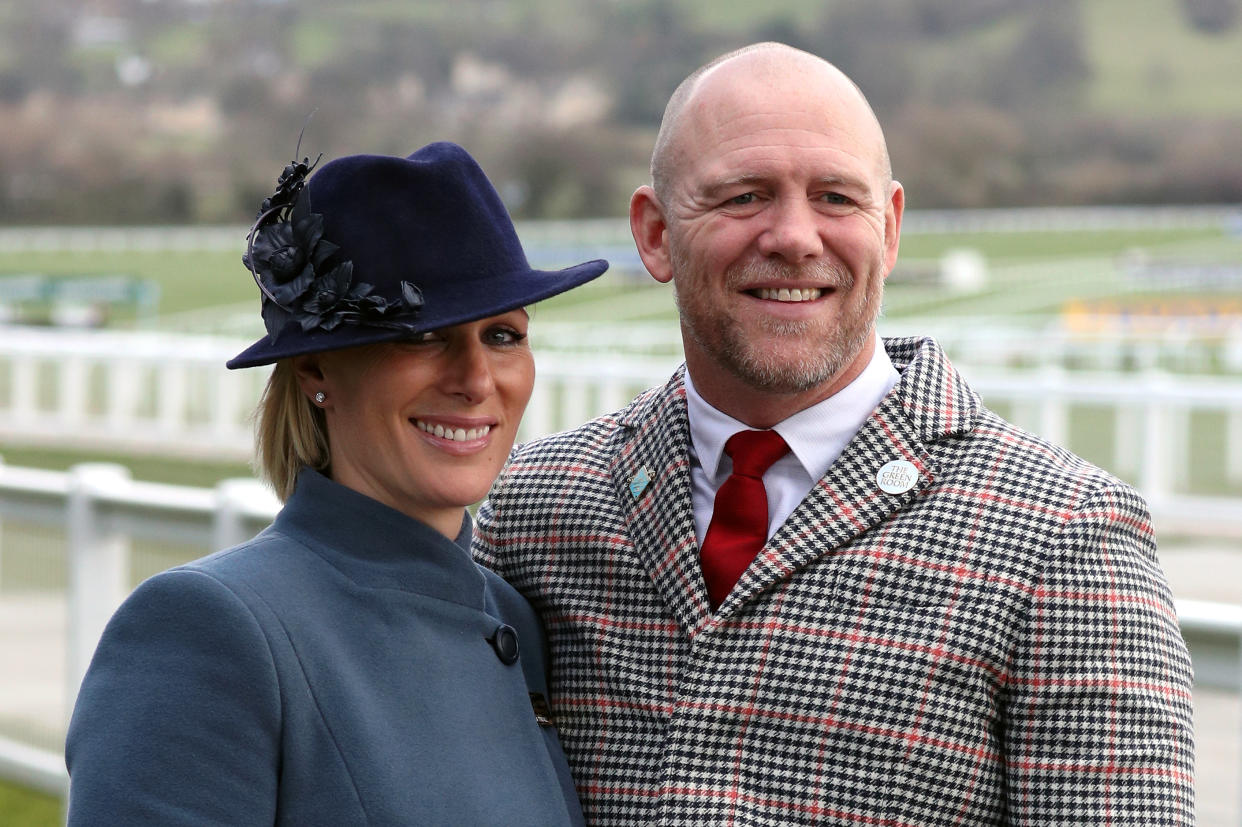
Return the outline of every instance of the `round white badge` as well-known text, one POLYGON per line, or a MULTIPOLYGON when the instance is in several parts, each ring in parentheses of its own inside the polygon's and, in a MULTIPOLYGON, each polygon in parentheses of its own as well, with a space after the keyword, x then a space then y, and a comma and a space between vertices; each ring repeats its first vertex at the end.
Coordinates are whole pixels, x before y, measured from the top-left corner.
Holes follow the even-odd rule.
POLYGON ((901 494, 915 487, 918 481, 918 471, 911 462, 904 460, 896 460, 887 463, 880 468, 876 476, 877 484, 882 491, 889 494, 901 494))

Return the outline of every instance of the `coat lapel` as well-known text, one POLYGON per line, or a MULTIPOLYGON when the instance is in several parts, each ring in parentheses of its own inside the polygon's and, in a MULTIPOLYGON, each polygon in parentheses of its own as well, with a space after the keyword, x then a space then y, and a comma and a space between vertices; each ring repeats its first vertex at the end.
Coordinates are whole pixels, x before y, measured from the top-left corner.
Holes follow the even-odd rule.
POLYGON ((672 614, 691 638, 709 619, 710 607, 701 573, 690 492, 689 462, 690 442, 682 366, 664 387, 647 393, 621 415, 621 424, 626 428, 623 445, 615 455, 611 469, 615 492, 626 530, 636 550, 637 556, 672 614))
POLYGON ((932 340, 897 339, 885 341, 891 359, 902 375, 897 385, 875 410, 828 471, 767 544, 719 610, 722 615, 733 612, 751 598, 874 527, 918 497, 935 479, 939 470, 927 446, 934 441, 972 428, 980 403, 932 340), (918 479, 910 490, 892 495, 881 490, 876 477, 881 467, 894 459, 912 463, 918 479))

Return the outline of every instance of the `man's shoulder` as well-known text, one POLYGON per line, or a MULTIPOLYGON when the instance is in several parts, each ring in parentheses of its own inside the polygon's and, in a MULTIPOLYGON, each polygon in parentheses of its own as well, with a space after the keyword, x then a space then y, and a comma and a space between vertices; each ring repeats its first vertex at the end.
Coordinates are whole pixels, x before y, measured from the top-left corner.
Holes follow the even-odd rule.
POLYGON ((1129 489, 1128 485, 1107 471, 1076 454, 1063 445, 1027 430, 992 411, 956 370, 933 339, 914 337, 885 340, 886 348, 895 366, 909 379, 900 385, 907 413, 918 419, 920 432, 929 437, 940 463, 972 478, 998 480, 1002 478, 1027 491, 1042 490, 1050 494, 1106 488, 1129 489))
POLYGON ((950 486, 984 495, 991 501, 1018 507, 1042 509, 1046 514, 1066 517, 1090 506, 1101 497, 1134 514, 1147 514, 1147 502, 1134 487, 1098 465, 1080 456, 1065 446, 1024 429, 983 406, 974 427, 965 438, 948 442, 932 450, 950 486))

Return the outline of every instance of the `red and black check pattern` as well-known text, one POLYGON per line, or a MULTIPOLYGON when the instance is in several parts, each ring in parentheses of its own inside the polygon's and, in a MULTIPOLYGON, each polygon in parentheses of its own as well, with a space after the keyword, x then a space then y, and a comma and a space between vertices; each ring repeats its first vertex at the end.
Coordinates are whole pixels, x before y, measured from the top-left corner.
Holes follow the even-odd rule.
POLYGON ((612 415, 518 449, 480 512, 475 555, 521 589, 542 613, 552 647, 552 708, 591 824, 741 825, 1177 825, 1193 823, 1191 667, 1155 550, 1146 506, 1134 490, 1077 457, 1016 428, 985 409, 931 340, 902 339, 885 342, 902 378, 828 472, 762 551, 714 615, 700 574, 689 491, 689 442, 682 373, 612 415), (893 496, 877 489, 876 470, 894 458, 912 462, 921 476, 914 490, 893 496), (653 481, 635 498, 629 483, 644 468, 653 481))

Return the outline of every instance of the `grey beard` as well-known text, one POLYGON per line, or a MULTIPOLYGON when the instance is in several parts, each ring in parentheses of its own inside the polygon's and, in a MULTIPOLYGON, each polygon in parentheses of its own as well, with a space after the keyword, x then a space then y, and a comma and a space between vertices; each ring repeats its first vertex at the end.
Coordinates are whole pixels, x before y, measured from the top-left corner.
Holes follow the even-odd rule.
MULTIPOLYGON (((780 359, 766 359, 749 347, 746 337, 736 324, 725 320, 722 327, 701 331, 688 314, 684 298, 678 290, 675 297, 685 333, 727 370, 753 388, 775 394, 791 394, 805 392, 825 383, 841 372, 851 362, 873 332, 877 311, 872 309, 872 296, 867 293, 857 317, 865 321, 845 339, 828 337, 818 350, 795 358, 791 355, 780 359)), ((757 280, 788 279, 809 279, 847 292, 854 285, 854 277, 824 261, 807 267, 797 267, 778 262, 752 261, 726 273, 726 285, 732 288, 757 280)), ((811 324, 770 319, 764 322, 765 331, 778 338, 806 337, 811 324)), ((683 272, 688 263, 674 251, 673 262, 676 272, 683 272)))
MULTIPOLYGON (((792 394, 808 391, 827 382, 842 371, 854 358, 873 331, 875 319, 873 318, 846 340, 828 339, 822 342, 822 348, 812 353, 796 358, 786 356, 778 361, 763 358, 747 347, 742 333, 733 326, 720 333, 714 347, 703 341, 695 330, 689 331, 698 344, 712 352, 720 363, 751 387, 775 394, 792 394)), ((805 336, 803 324, 771 321, 765 327, 769 333, 783 337, 805 336)))

